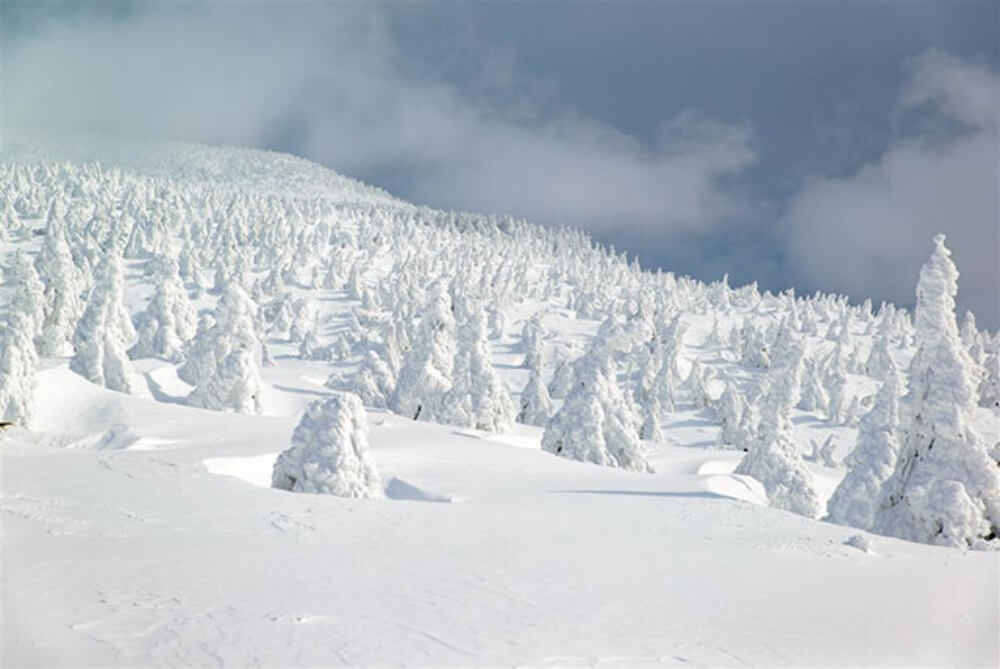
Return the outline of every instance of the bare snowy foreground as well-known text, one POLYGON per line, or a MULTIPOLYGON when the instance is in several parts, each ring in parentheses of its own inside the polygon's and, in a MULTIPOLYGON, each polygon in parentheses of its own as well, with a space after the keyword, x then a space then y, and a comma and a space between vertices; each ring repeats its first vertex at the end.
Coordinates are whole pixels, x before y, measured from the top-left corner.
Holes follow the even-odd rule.
MULTIPOLYGON (((530 227, 497 232, 474 217, 456 223, 293 158, 248 151, 177 146, 144 161, 114 155, 120 173, 61 172, 48 153, 21 145, 0 159, 49 166, 46 178, 0 185, 0 195, 18 203, 0 248, 7 268, 17 253, 45 257, 43 230, 64 217, 83 272, 80 295, 99 292, 104 264, 97 239, 121 229, 124 309, 139 326, 129 345, 144 338, 141 316, 155 291, 150 259, 180 253, 182 281, 193 308, 210 313, 240 281, 260 312, 250 325, 260 361, 232 387, 253 389, 245 398, 181 379, 203 336, 181 337, 183 346, 149 355, 135 348, 118 372, 128 391, 111 390, 114 346, 104 341, 102 384, 80 373, 82 303, 73 318, 42 329, 29 420, 1 431, 2 665, 480 665, 527 666, 776 665, 997 665, 1000 661, 1000 553, 912 543, 782 510, 782 500, 752 475, 734 473, 746 454, 735 442, 771 428, 737 425, 725 414, 723 392, 759 399, 779 387, 777 345, 793 311, 799 364, 827 370, 805 378, 797 401, 775 415, 812 503, 823 509, 839 484, 884 374, 871 372, 881 337, 894 367, 905 371, 915 353, 913 326, 827 296, 804 301, 645 273, 602 251, 587 256, 576 236, 550 238, 530 227), (546 425, 486 423, 443 413, 419 422, 387 408, 413 399, 399 397, 409 358, 391 361, 393 336, 420 350, 420 323, 432 321, 433 282, 449 277, 457 314, 466 295, 487 305, 490 333, 479 332, 493 372, 520 409, 533 375, 552 386, 564 362, 584 360, 597 342, 608 341, 611 378, 627 390, 620 411, 645 438, 632 455, 641 466, 599 466, 542 450, 546 425), (272 468, 310 403, 342 389, 357 391, 365 400, 371 461, 380 475, 379 498, 357 499, 272 489, 272 468), (253 242, 254 254, 239 251, 263 218, 237 201, 247 193, 286 198, 288 236, 253 242), (399 382, 390 395, 364 380, 376 348, 399 382), (631 353, 651 332, 673 333, 671 353, 631 353), (239 223, 229 242, 203 233, 222 213, 239 223), (769 341, 767 365, 736 335, 769 341), (138 211, 148 212, 152 232, 135 242, 138 211), (385 324, 387 311, 414 326, 385 324), (719 423, 737 435, 723 440, 719 423)), ((997 410, 980 406, 964 409, 983 444, 1000 440, 997 410)), ((460 341, 451 387, 468 361, 460 341)), ((547 416, 575 400, 557 391, 547 416)), ((205 376, 216 384, 231 371, 220 366, 205 376)), ((427 395, 419 412, 445 411, 427 395)), ((598 431, 618 418, 605 411, 598 431)), ((8 275, 4 295, 17 292, 8 275)))

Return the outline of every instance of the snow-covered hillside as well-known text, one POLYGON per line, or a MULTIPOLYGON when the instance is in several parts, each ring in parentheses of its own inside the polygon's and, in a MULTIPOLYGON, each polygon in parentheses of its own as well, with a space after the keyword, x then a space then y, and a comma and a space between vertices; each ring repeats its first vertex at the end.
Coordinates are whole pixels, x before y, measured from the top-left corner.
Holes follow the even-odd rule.
POLYGON ((176 143, 117 149, 20 144, 0 152, 0 347, 0 416, 14 424, 1 431, 3 665, 521 665, 536 666, 994 664, 1000 663, 1000 560, 995 532, 1000 516, 1000 338, 954 318, 952 267, 943 242, 930 243, 915 316, 892 306, 853 305, 833 294, 800 297, 646 271, 574 230, 538 227, 508 218, 428 210, 289 155, 176 143), (348 495, 293 492, 272 487, 276 459, 295 442, 298 450, 283 458, 284 487, 348 495), (292 479, 319 475, 324 485, 292 485, 292 479))

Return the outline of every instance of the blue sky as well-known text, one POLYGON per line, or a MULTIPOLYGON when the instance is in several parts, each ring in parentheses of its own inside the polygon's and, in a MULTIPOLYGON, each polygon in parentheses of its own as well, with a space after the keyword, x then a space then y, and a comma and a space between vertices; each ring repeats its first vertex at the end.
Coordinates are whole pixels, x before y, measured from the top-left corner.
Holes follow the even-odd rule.
POLYGON ((260 145, 300 153, 418 202, 449 208, 510 212, 539 222, 577 225, 654 265, 711 280, 728 271, 736 283, 757 279, 766 288, 822 289, 907 303, 934 230, 946 231, 963 275, 960 303, 993 329, 998 325, 997 116, 996 74, 1000 59, 998 2, 901 2, 400 3, 375 6, 338 3, 8 3, 4 5, 4 122, 260 145))

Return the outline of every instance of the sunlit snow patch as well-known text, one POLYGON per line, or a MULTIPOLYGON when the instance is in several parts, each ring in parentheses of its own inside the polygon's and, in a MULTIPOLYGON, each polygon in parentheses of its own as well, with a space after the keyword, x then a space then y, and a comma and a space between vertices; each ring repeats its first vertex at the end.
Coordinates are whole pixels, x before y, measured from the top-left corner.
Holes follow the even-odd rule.
MULTIPOLYGON (((278 456, 277 452, 246 457, 226 457, 205 459, 202 463, 210 473, 236 478, 255 486, 270 488, 274 463, 278 456)), ((449 496, 429 490, 397 477, 391 477, 385 485, 385 495, 389 500, 446 503, 456 501, 449 496)))

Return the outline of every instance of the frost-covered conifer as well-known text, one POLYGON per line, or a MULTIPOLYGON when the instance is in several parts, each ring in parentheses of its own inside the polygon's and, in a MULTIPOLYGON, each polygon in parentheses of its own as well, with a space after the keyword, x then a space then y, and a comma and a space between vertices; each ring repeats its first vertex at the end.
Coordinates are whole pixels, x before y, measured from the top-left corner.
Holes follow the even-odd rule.
POLYGON ((11 310, 23 314, 26 318, 31 340, 39 341, 45 318, 45 304, 44 287, 31 261, 28 256, 19 251, 15 256, 9 273, 12 290, 10 306, 11 310))
POLYGON ((712 327, 705 341, 708 346, 715 347, 721 347, 724 343, 724 338, 721 331, 718 311, 714 311, 712 327))
POLYGON ((123 299, 124 284, 120 257, 113 248, 101 261, 97 269, 97 277, 83 314, 78 321, 73 334, 74 354, 70 361, 70 368, 90 381, 116 391, 135 394, 143 394, 144 390, 141 379, 134 373, 126 352, 126 345, 134 335, 134 329, 124 307, 123 299))
POLYGON ((827 413, 827 421, 832 424, 837 425, 843 424, 848 409, 847 388, 847 377, 845 373, 832 367, 827 372, 827 386, 829 394, 829 399, 827 413))
POLYGON ((529 375, 529 379, 520 397, 520 410, 516 418, 519 423, 544 427, 552 416, 553 408, 550 396, 542 379, 539 369, 531 368, 529 375))
POLYGON ((196 334, 196 315, 187 297, 186 291, 181 280, 176 262, 169 258, 161 257, 154 262, 154 276, 155 290, 147 308, 137 319, 138 340, 129 353, 133 358, 157 356, 172 362, 182 361, 184 354, 184 344, 196 334))
POLYGON ((828 521, 867 530, 871 529, 878 506, 880 491, 884 483, 894 472, 899 449, 896 433, 899 422, 899 399, 902 393, 902 385, 894 364, 890 363, 884 382, 876 395, 873 407, 860 421, 856 445, 846 459, 848 471, 827 504, 828 521))
POLYGON ((36 370, 37 358, 31 334, 32 325, 26 314, 17 311, 7 314, 0 314, 0 420, 9 421, 22 426, 27 426, 32 418, 34 406, 33 387, 36 370))
POLYGON ((47 226, 46 235, 39 258, 39 269, 45 280, 45 318, 41 340, 40 353, 46 356, 58 356, 64 353, 76 322, 83 310, 83 305, 80 296, 84 288, 83 280, 76 266, 61 225, 47 226))
POLYGON ((1000 409, 1000 350, 995 350, 988 354, 983 365, 983 376, 978 390, 980 406, 997 410, 1000 409))
POLYGON ((544 333, 541 324, 541 314, 537 313, 531 318, 526 321, 522 330, 521 347, 525 354, 523 366, 529 368, 540 367, 542 362, 544 333))
POLYGON ((692 363, 687 381, 688 388, 692 401, 697 409, 703 409, 708 407, 713 403, 713 399, 707 389, 706 373, 696 359, 692 363))
POLYGON ((491 432, 500 432, 508 430, 514 422, 515 408, 507 390, 491 364, 486 335, 486 322, 484 314, 480 309, 472 312, 466 324, 460 329, 453 375, 452 386, 444 398, 440 416, 444 422, 491 432))
POLYGON ((1000 526, 1000 470, 970 423, 976 394, 972 382, 972 363, 959 338, 954 309, 958 272, 944 243, 944 235, 937 235, 932 256, 922 268, 917 286, 916 335, 918 349, 909 369, 909 388, 900 412, 901 449, 894 473, 882 487, 881 507, 877 510, 873 527, 876 532, 914 541, 969 548, 983 548, 997 543, 1000 526))
MULTIPOLYGON (((805 466, 792 439, 790 413, 799 397, 799 378, 792 368, 773 368, 769 374, 772 378, 764 405, 761 410, 761 419, 757 434, 734 473, 752 476, 762 483, 772 506, 810 517, 816 517, 821 510, 810 472, 805 466)), ((801 359, 801 350, 797 344, 796 358, 801 359)))
POLYGON ((655 399, 646 407, 642 424, 639 433, 640 440, 656 443, 662 443, 664 439, 659 419, 659 415, 661 411, 659 404, 655 399))
POLYGON ((413 419, 434 421, 440 412, 441 399, 451 386, 456 343, 455 338, 456 325, 451 308, 451 298, 443 283, 439 282, 432 287, 429 301, 417 335, 402 364, 389 407, 395 412, 413 419))
POLYGON ((882 335, 878 335, 875 339, 869 355, 864 365, 864 373, 877 379, 883 379, 888 372, 890 366, 895 367, 889 352, 889 337, 882 335))
POLYGON ((554 399, 564 399, 572 387, 573 381, 573 373, 572 366, 566 359, 561 359, 556 365, 549 383, 548 388, 550 397, 554 399))
POLYGON ((221 360, 217 366, 214 374, 197 386, 188 398, 189 405, 196 407, 241 413, 262 413, 261 380, 259 374, 259 367, 251 352, 247 349, 239 348, 234 350, 221 360))
POLYGON ((574 364, 574 386, 566 398, 562 407, 551 420, 542 438, 542 450, 567 458, 636 471, 651 471, 638 437, 638 416, 628 414, 629 408, 616 381, 609 352, 595 347, 574 364))
POLYGON ((736 389, 732 382, 728 382, 724 391, 715 405, 715 414, 721 425, 717 441, 719 446, 738 447, 740 440, 740 425, 746 406, 742 396, 736 389))
POLYGON ((198 333, 187 347, 185 364, 177 371, 180 377, 196 386, 187 400, 191 405, 216 410, 229 410, 244 413, 259 413, 262 407, 259 368, 262 350, 255 320, 256 308, 242 287, 234 281, 226 285, 215 311, 214 323, 209 326, 206 320, 199 322, 198 333))
POLYGON ((359 398, 349 393, 338 393, 333 396, 315 401, 307 409, 293 432, 291 447, 280 454, 274 465, 272 476, 272 487, 295 492, 328 494, 351 498, 381 498, 383 494, 380 477, 370 456, 368 442, 368 425, 363 406, 359 398))
POLYGON ((768 368, 771 364, 769 349, 764 336, 750 321, 746 321, 740 333, 741 349, 740 359, 746 366, 762 369, 768 368))
POLYGON ((804 362, 801 391, 798 407, 804 411, 815 411, 826 413, 829 407, 829 399, 822 383, 822 376, 818 367, 818 363, 814 357, 808 357, 804 362))

